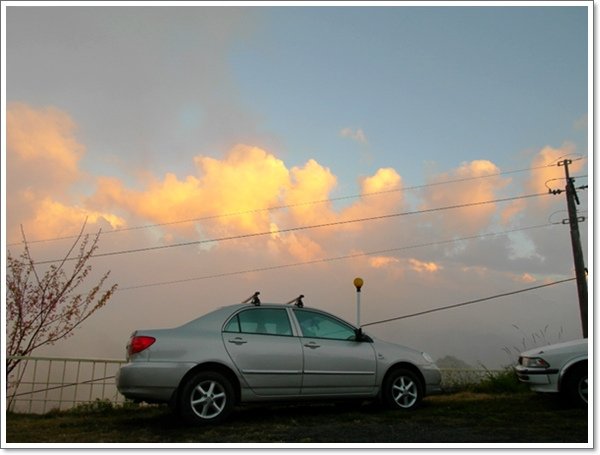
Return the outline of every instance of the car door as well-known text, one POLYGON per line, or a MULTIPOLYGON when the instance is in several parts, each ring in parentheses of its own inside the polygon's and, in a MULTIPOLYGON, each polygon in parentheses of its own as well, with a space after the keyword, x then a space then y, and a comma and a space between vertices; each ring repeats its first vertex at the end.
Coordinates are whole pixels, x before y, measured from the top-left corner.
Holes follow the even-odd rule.
POLYGON ((285 308, 265 308, 257 307, 243 310, 234 315, 225 325, 223 329, 223 338, 226 349, 232 360, 249 386, 257 395, 268 396, 280 396, 299 395, 302 377, 302 347, 299 338, 293 335, 288 312, 285 308))
POLYGON ((368 394, 374 391, 376 384, 376 360, 375 351, 371 343, 366 341, 356 341, 354 328, 343 321, 325 313, 307 309, 294 309, 294 315, 301 331, 301 338, 304 360, 302 391, 302 395, 321 395, 368 394))

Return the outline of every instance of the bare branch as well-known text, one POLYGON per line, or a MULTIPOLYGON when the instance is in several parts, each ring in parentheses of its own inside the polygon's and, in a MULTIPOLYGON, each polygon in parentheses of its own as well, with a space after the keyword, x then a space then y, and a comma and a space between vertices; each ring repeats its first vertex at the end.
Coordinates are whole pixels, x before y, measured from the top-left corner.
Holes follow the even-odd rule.
MULTIPOLYGON (((7 356, 28 356, 39 347, 52 344, 71 335, 75 329, 109 301, 116 289, 116 283, 107 289, 102 290, 110 272, 106 272, 95 286, 91 287, 86 293, 77 293, 77 289, 87 280, 92 269, 88 262, 98 246, 100 231, 90 240, 89 235, 84 235, 87 218, 79 234, 60 263, 52 266, 42 275, 37 270, 22 226, 21 226, 24 248, 19 258, 15 258, 8 251, 7 270, 7 341, 6 350, 7 356), (67 272, 65 268, 67 261, 75 261, 72 270, 67 272), (71 256, 79 244, 78 252, 76 257, 71 256)), ((7 359, 7 378, 22 359, 7 359)))

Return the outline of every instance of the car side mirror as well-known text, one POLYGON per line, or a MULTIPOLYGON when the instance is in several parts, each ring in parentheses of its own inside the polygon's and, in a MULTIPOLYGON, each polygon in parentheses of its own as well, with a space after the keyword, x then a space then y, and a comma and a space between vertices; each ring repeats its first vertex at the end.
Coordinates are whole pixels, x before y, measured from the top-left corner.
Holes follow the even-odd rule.
POLYGON ((362 331, 362 328, 356 328, 355 331, 355 341, 360 342, 372 342, 372 339, 362 331))

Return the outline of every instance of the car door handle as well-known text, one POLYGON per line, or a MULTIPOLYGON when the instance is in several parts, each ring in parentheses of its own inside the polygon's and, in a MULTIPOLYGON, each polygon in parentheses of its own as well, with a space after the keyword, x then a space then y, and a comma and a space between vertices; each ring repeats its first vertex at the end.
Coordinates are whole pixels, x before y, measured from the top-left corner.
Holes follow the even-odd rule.
POLYGON ((320 347, 321 346, 313 342, 310 343, 304 344, 304 346, 313 349, 315 349, 320 347))
POLYGON ((229 342, 234 344, 239 345, 247 343, 247 341, 242 339, 243 338, 237 338, 228 340, 229 342))

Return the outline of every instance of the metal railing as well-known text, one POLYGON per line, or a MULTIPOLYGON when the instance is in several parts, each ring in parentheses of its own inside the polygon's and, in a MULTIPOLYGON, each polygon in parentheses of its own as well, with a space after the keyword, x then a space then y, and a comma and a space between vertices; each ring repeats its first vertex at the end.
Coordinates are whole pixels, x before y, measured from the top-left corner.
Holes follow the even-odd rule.
POLYGON ((115 374, 125 360, 104 359, 57 358, 53 357, 15 357, 7 358, 21 360, 7 381, 7 407, 10 412, 45 413, 51 410, 64 410, 81 404, 92 403, 98 400, 107 400, 114 404, 122 404, 126 399, 116 390, 115 374))
MULTIPOLYGON (((9 378, 7 385, 7 410, 14 412, 43 414, 52 410, 66 410, 82 404, 93 403, 99 400, 107 401, 115 405, 123 404, 126 400, 117 390, 115 380, 116 371, 126 360, 44 357, 7 357, 21 360, 9 378)), ((477 382, 501 370, 469 369, 455 369, 443 368, 442 373, 442 389, 449 390, 477 382)))

